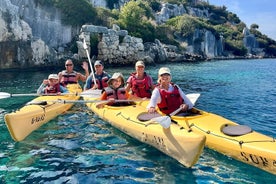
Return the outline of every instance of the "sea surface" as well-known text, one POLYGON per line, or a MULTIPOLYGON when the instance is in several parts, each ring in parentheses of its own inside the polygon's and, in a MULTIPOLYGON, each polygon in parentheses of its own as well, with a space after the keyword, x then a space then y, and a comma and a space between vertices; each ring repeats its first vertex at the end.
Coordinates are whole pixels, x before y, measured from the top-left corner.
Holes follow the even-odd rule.
MULTIPOLYGON (((262 184, 276 183, 276 176, 249 165, 242 163, 210 149, 205 148, 197 164, 191 168, 186 168, 173 159, 155 149, 136 140, 119 131, 100 119, 86 108, 85 104, 75 104, 72 109, 52 120, 35 131, 22 142, 14 142, 10 136, 4 121, 4 115, 21 107, 35 97, 13 97, 0 100, 0 183, 66 183, 71 184, 82 183, 162 183, 166 184, 195 183, 223 183, 262 184)), ((276 134, 276 59, 265 59, 261 60, 226 60, 191 63, 182 63, 148 66, 146 70, 156 82, 158 69, 164 65, 171 69, 173 82, 177 84, 187 93, 200 93, 201 95, 196 104, 197 108, 217 114, 241 124, 249 126, 254 130, 275 138, 276 134)), ((0 87, 1 92, 29 94, 27 93, 35 93, 41 82, 45 78, 51 73, 56 73, 60 70, 44 71, 26 71, 22 70, 18 72, 1 72, 0 87)), ((122 72, 126 79, 135 67, 105 68, 108 73, 122 72)))

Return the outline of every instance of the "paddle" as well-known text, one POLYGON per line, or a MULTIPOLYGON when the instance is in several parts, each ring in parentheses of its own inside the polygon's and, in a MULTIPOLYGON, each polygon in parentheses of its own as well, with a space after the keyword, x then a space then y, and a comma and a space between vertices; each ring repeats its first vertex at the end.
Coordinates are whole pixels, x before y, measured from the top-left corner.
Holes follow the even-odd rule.
MULTIPOLYGON (((58 103, 64 104, 73 103, 96 103, 98 102, 103 103, 107 103, 111 101, 107 100, 64 100, 61 99, 57 100, 53 100, 37 101, 31 101, 26 104, 29 105, 47 105, 47 102, 58 103)), ((134 100, 116 100, 113 102, 134 102, 134 100)))
POLYGON ((85 91, 81 93, 69 93, 53 94, 39 94, 35 93, 23 94, 13 94, 5 92, 0 92, 0 99, 8 98, 12 97, 16 97, 31 96, 61 96, 70 95, 86 97, 94 98, 98 98, 101 94, 101 90, 88 90, 86 91, 85 91))
POLYGON ((171 123, 171 119, 170 117, 175 115, 176 114, 181 111, 182 107, 180 107, 168 115, 164 116, 163 116, 152 118, 150 122, 158 122, 161 126, 165 128, 169 128, 171 123))
POLYGON ((193 104, 194 106, 196 102, 200 96, 200 93, 190 93, 192 94, 188 94, 186 95, 193 104))
MULTIPOLYGON (((178 113, 181 109, 182 108, 179 108, 177 109, 169 115, 165 116, 161 116, 161 115, 157 113, 152 114, 145 112, 147 113, 141 113, 138 117, 139 120, 144 121, 150 121, 147 125, 154 123, 152 122, 157 122, 162 126, 165 128, 167 128, 169 127, 171 123, 171 119, 170 116, 172 116, 178 113)), ((193 104, 195 104, 199 97, 200 97, 200 93, 191 93, 186 95, 193 104)), ((186 123, 187 125, 189 129, 191 129, 190 128, 187 121, 186 123)))
POLYGON ((96 78, 95 77, 93 68, 89 53, 88 47, 86 43, 85 39, 83 39, 83 46, 86 51, 87 56, 89 63, 92 75, 94 83, 95 85, 96 83, 96 78))

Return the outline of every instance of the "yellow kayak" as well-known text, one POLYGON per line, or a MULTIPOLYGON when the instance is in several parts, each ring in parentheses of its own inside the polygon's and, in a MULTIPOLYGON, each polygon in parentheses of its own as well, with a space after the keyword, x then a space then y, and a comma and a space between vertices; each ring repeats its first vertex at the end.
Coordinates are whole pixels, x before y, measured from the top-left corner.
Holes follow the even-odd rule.
POLYGON ((23 107, 16 111, 5 115, 4 120, 12 138, 16 141, 21 141, 34 131, 47 122, 54 118, 63 113, 72 107, 73 103, 68 103, 64 104, 55 102, 55 101, 60 100, 77 100, 81 97, 70 93, 78 93, 82 91, 81 87, 77 84, 71 84, 67 86, 70 94, 66 95, 54 96, 40 96, 36 98, 23 107), (41 102, 43 103, 36 103, 41 102))
POLYGON ((206 146, 228 156, 240 161, 254 166, 264 170, 273 174, 276 174, 276 143, 274 138, 264 135, 253 130, 249 126, 240 125, 222 117, 215 114, 210 113, 196 109, 191 110, 193 111, 183 116, 173 116, 172 119, 176 121, 180 125, 185 127, 189 127, 194 132, 206 136, 206 146))
MULTIPOLYGON (((201 154, 205 144, 206 138, 204 135, 196 134, 192 132, 188 132, 187 129, 183 129, 181 126, 175 124, 166 129, 158 124, 147 121, 141 121, 138 119, 139 115, 145 113, 146 109, 137 102, 132 105, 115 107, 106 105, 102 108, 97 108, 95 103, 87 103, 88 108, 89 108, 102 119, 106 121, 118 129, 132 137, 142 142, 150 145, 156 148, 162 152, 175 159, 182 164, 187 167, 192 167, 198 160, 201 154)), ((84 100, 94 100, 88 98, 84 100)))

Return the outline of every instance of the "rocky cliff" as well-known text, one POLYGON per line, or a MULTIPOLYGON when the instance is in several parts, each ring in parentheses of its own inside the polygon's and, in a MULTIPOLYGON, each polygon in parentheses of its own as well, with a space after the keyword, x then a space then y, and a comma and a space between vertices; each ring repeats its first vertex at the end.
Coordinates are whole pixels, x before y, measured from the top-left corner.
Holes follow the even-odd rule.
MULTIPOLYGON (((132 37, 128 35, 127 30, 122 30, 116 25, 110 28, 92 25, 85 25, 81 28, 69 26, 62 23, 61 14, 59 10, 53 7, 40 6, 35 0, 0 0, 0 69, 38 67, 62 65, 65 58, 67 57, 80 59, 86 56, 81 43, 83 38, 88 41, 91 34, 95 34, 99 36, 98 51, 98 57, 106 62, 111 64, 122 63, 133 64, 137 59, 142 59, 151 62, 178 61, 211 58, 222 56, 224 52, 224 41, 223 37, 215 37, 211 31, 204 29, 196 29, 191 37, 187 38, 182 37, 176 33, 175 38, 180 45, 185 45, 186 53, 179 52, 177 47, 170 45, 164 45, 158 39, 153 43, 144 43, 141 38, 132 37), (71 53, 68 48, 75 37, 80 37, 77 44, 79 49, 78 53, 71 53)), ((185 14, 196 16, 196 17, 209 18, 210 16, 206 9, 199 9, 191 7, 183 7, 183 5, 178 5, 163 3, 160 11, 155 13, 155 19, 157 24, 161 24, 167 21, 169 18, 185 14)), ((263 52, 258 47, 256 39, 248 30, 244 30, 244 44, 252 54, 263 52)), ((99 6, 107 8, 108 4, 106 0, 89 0, 93 6, 99 6)), ((119 0, 113 7, 119 7, 130 0, 119 0)))
POLYGON ((1 51, 0 56, 0 69, 11 68, 20 68, 52 65, 59 59, 69 54, 66 51, 66 44, 70 43, 72 39, 78 32, 78 30, 62 24, 60 13, 57 9, 41 7, 32 0, 0 0, 0 47, 1 51))

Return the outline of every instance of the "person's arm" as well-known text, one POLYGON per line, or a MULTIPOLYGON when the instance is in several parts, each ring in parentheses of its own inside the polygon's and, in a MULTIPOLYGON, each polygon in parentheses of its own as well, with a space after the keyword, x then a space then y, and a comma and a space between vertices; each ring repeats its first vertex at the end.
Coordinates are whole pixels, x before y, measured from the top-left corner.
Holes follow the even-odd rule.
MULTIPOLYGON (((96 102, 96 107, 99 108, 103 108, 104 105, 109 103, 107 102, 98 102, 97 104, 96 102)), ((101 96, 100 99, 101 100, 107 100, 107 95, 105 91, 104 91, 101 96)))
POLYGON ((45 84, 43 82, 37 90, 37 94, 44 94, 44 92, 45 84))
POLYGON ((178 87, 179 91, 180 94, 183 99, 185 104, 187 104, 189 106, 188 109, 192 109, 194 105, 193 104, 185 94, 182 90, 182 89, 178 87))
POLYGON ((47 78, 46 80, 45 78, 40 86, 37 90, 37 94, 43 94, 46 92, 44 92, 46 85, 47 87, 48 82, 47 78))
POLYGON ((152 91, 154 88, 155 88, 153 80, 151 76, 149 76, 149 85, 152 91))
POLYGON ((64 94, 69 93, 68 89, 64 87, 61 85, 60 84, 60 89, 61 93, 66 93, 64 94))
POLYGON ((89 76, 86 81, 85 85, 84 86, 84 90, 92 89, 91 88, 91 86, 92 78, 93 77, 89 76))
POLYGON ((129 93, 131 88, 131 77, 132 79, 131 75, 126 82, 126 86, 125 89, 127 93, 129 93))
POLYGON ((158 89, 156 88, 155 88, 152 93, 152 95, 150 99, 150 101, 147 107, 148 112, 152 113, 156 111, 155 109, 156 109, 157 102, 158 103, 160 103, 161 99, 161 97, 158 89))
MULTIPOLYGON (((85 71, 85 76, 88 77, 89 75, 89 69, 88 64, 85 60, 85 63, 84 61, 82 66, 85 71)), ((92 71, 91 70, 91 72, 92 72, 92 71)))

